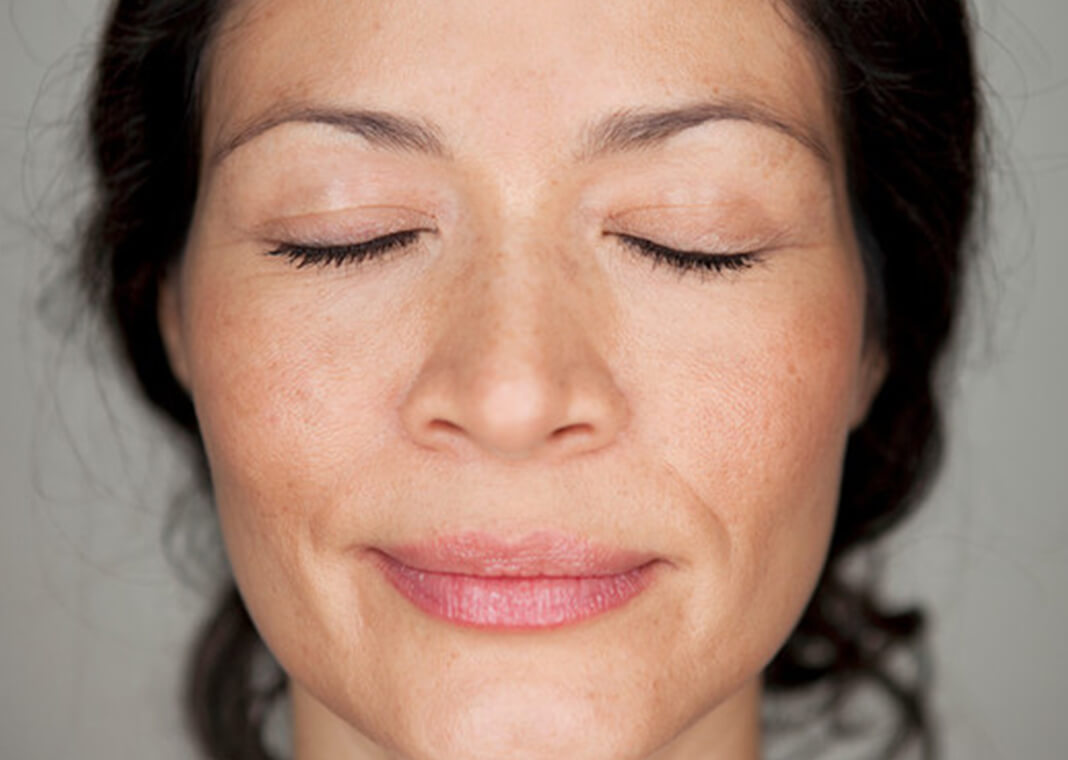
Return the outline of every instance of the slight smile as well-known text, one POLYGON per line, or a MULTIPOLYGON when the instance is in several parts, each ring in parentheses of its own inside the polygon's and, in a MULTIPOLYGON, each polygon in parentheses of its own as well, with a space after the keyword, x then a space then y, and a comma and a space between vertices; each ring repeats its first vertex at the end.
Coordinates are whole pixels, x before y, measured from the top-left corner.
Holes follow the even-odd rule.
POLYGON ((429 543, 372 550, 374 561, 394 588, 419 609, 431 616, 461 625, 483 628, 522 630, 549 628, 575 623, 623 606, 647 588, 661 560, 651 555, 599 548, 583 540, 551 532, 538 532, 517 541, 506 541, 477 532, 441 538, 429 543))

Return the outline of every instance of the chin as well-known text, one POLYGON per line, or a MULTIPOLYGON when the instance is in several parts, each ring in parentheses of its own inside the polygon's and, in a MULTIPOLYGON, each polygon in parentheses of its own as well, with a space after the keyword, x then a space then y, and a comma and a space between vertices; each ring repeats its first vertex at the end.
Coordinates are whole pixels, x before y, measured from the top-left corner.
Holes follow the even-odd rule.
POLYGON ((550 687, 514 686, 486 691, 447 723, 453 724, 441 732, 450 746, 437 745, 438 757, 463 758, 467 760, 488 760, 502 758, 517 760, 555 760, 559 758, 598 760, 620 757, 619 748, 615 744, 619 737, 605 736, 607 727, 617 725, 616 721, 606 722, 594 705, 577 694, 562 693, 550 687))
POLYGON ((613 704, 602 695, 586 694, 572 686, 555 688, 550 684, 503 683, 484 689, 465 702, 430 706, 417 735, 408 736, 413 745, 410 749, 401 747, 399 755, 416 760, 503 760, 636 760, 650 755, 658 742, 640 729, 649 722, 639 719, 632 706, 624 701, 613 704))

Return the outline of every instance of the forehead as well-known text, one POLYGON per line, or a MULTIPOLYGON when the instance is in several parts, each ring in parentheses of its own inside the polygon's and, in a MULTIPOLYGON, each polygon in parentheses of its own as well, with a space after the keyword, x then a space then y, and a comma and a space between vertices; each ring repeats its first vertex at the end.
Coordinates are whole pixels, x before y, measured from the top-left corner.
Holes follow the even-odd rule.
POLYGON ((220 140, 282 104, 377 109, 425 118, 443 126, 451 142, 469 140, 471 147, 514 144, 526 149, 539 142, 550 145, 575 138, 577 126, 622 108, 662 107, 714 98, 754 102, 833 146, 835 131, 821 52, 783 2, 772 0, 497 0, 246 0, 234 4, 214 41, 209 66, 205 137, 210 142, 220 140))

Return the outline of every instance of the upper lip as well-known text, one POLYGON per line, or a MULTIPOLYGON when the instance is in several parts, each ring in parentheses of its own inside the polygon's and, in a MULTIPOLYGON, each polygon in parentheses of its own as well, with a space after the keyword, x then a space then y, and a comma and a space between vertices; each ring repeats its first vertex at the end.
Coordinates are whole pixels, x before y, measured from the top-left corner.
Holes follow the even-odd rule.
POLYGON ((471 532, 442 536, 426 542, 395 545, 377 549, 384 555, 411 568, 428 572, 491 577, 596 577, 622 574, 652 562, 658 558, 651 553, 607 547, 584 538, 553 531, 537 531, 512 540, 481 532, 471 532))

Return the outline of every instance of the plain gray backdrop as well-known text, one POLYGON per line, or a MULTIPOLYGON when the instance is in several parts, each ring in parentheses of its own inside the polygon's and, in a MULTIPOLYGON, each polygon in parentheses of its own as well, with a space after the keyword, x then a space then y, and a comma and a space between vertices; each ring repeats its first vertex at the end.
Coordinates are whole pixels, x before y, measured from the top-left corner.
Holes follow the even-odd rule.
MULTIPOLYGON (((180 582, 161 549, 167 508, 184 482, 183 468, 162 432, 131 399, 88 320, 62 290, 62 274, 85 179, 77 170, 73 115, 81 92, 103 3, 96 0, 5 0, 0 31, 0 494, 0 759, 45 758, 189 758, 175 699, 184 647, 204 603, 201 567, 186 562, 187 583, 180 582)), ((974 276, 951 395, 950 452, 946 468, 924 511, 887 547, 886 562, 895 598, 923 600, 932 610, 938 681, 936 696, 949 760, 1062 760, 1068 757, 1068 455, 1068 42, 1067 0, 977 0, 980 55, 990 97, 993 203, 982 263, 974 276)))

